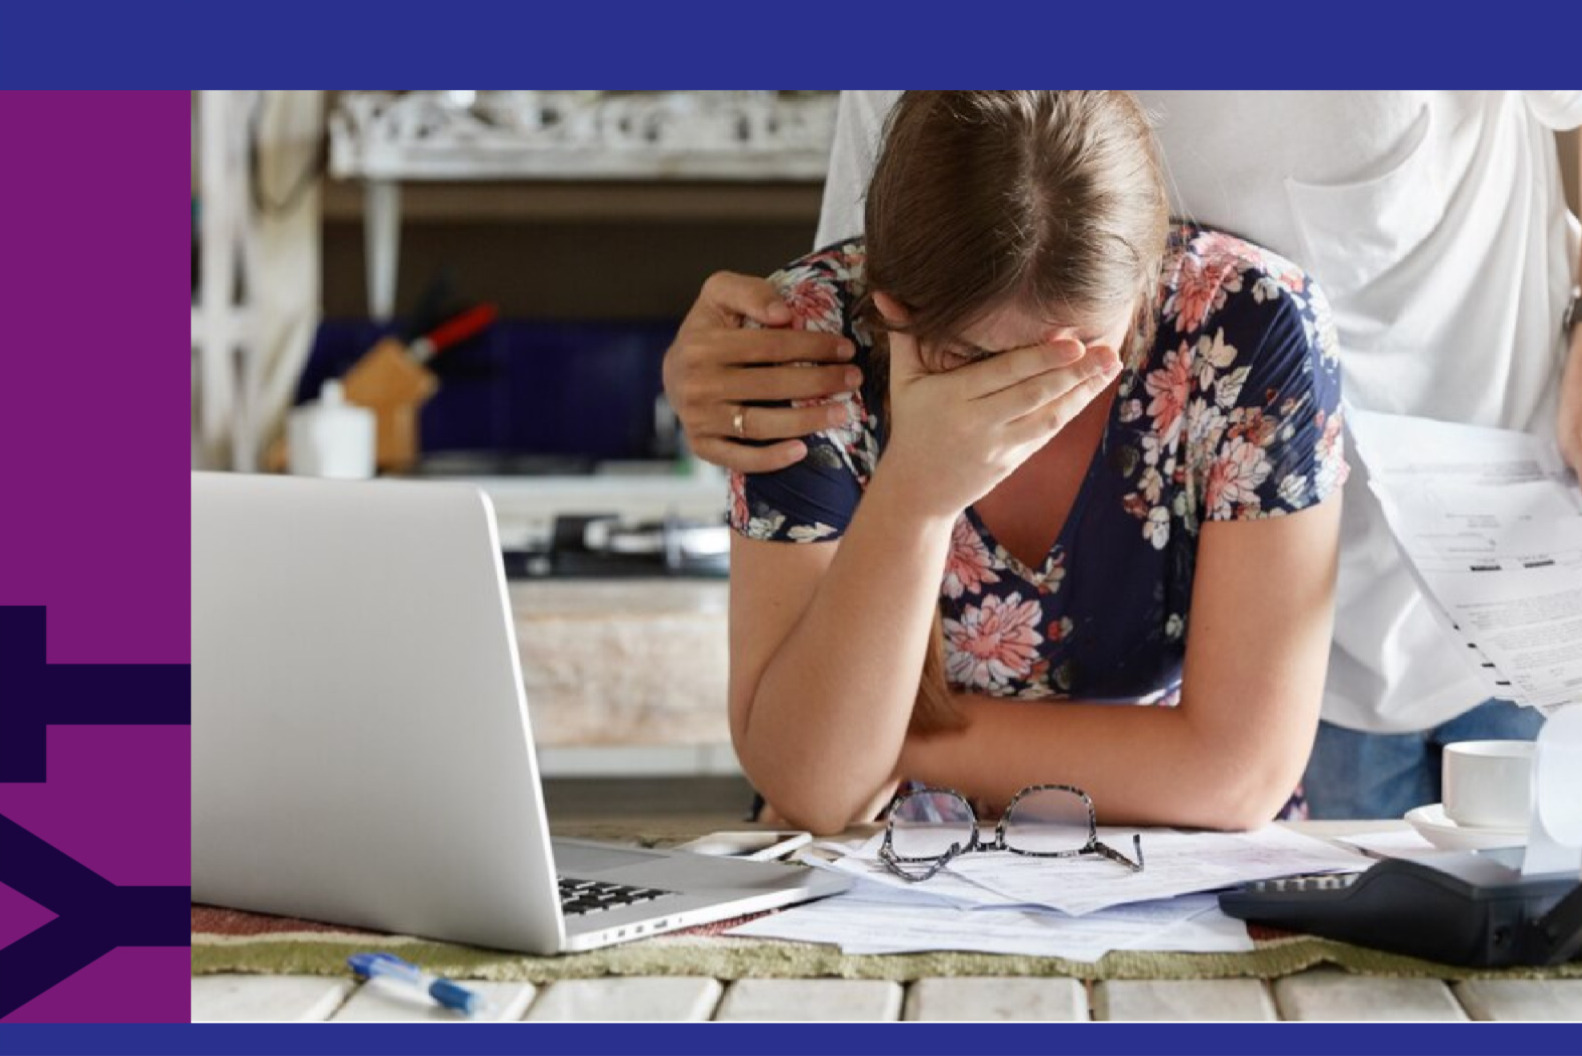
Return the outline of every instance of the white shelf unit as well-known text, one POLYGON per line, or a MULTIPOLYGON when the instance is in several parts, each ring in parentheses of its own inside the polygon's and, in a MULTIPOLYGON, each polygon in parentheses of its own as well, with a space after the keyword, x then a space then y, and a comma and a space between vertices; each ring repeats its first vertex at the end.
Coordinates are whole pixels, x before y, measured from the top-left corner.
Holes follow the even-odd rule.
POLYGON ((740 183, 818 182, 825 176, 833 130, 836 100, 833 92, 786 97, 776 92, 680 92, 615 96, 597 92, 440 92, 344 92, 331 119, 331 176, 364 181, 363 211, 369 311, 376 321, 393 316, 399 253, 403 182, 467 181, 731 182, 740 183))

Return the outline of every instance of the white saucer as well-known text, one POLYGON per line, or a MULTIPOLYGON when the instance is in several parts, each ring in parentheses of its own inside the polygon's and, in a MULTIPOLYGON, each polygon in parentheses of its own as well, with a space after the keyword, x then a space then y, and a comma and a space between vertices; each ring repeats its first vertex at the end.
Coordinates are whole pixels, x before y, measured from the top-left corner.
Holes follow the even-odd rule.
POLYGON ((1442 803, 1435 803, 1413 809, 1405 815, 1405 820, 1413 826, 1420 835, 1442 850, 1460 851, 1479 850, 1525 846, 1527 833, 1525 829, 1490 828, 1459 825, 1445 815, 1442 803))

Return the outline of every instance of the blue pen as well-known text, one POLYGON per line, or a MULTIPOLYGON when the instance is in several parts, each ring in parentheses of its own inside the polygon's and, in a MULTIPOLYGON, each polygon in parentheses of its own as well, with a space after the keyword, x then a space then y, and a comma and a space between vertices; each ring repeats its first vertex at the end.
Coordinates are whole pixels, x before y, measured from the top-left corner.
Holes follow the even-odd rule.
POLYGON ((431 997, 442 1006, 460 1011, 470 1016, 482 1011, 487 1005, 483 995, 453 982, 424 972, 419 967, 389 953, 375 952, 349 956, 347 963, 357 975, 369 979, 383 978, 418 990, 431 997))

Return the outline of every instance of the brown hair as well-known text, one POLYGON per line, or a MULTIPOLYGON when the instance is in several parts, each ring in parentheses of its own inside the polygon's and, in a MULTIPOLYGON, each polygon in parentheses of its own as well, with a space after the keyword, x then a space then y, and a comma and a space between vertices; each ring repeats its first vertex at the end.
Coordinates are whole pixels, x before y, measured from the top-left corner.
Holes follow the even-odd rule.
MULTIPOLYGON (((866 286, 887 293, 909 313, 905 329, 923 343, 957 336, 983 316, 1010 304, 1071 326, 1110 319, 1127 305, 1137 308, 1123 362, 1132 367, 1153 340, 1160 268, 1166 244, 1168 204, 1146 116, 1130 94, 1110 91, 933 91, 904 93, 886 122, 884 140, 865 203, 866 286)), ((923 731, 960 725, 945 677, 942 629, 938 613, 913 715, 913 729, 923 731)), ((886 324, 867 296, 858 306, 859 319, 875 337, 874 385, 888 393, 886 324)))

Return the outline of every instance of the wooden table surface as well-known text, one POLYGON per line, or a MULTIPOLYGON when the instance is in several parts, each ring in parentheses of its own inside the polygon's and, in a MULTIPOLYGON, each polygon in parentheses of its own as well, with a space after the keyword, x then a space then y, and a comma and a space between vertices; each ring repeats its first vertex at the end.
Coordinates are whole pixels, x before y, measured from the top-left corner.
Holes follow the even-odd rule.
MULTIPOLYGON (((1086 982, 1065 978, 929 978, 906 984, 880 980, 810 979, 747 979, 733 982, 691 977, 613 977, 561 981, 547 984, 468 982, 489 996, 492 1020, 565 1021, 893 1020, 1186 1021, 1364 1020, 1371 1021, 1582 1021, 1582 980, 1479 980, 1460 982, 1353 975, 1335 968, 1316 968, 1275 980, 1248 979, 1086 982)), ((322 976, 206 975, 192 979, 193 1021, 466 1021, 430 1002, 373 984, 322 976)), ((652 818, 641 821, 646 835, 675 838, 743 825, 724 817, 682 817, 657 827, 652 818)), ((555 827, 564 834, 618 838, 629 822, 580 820, 555 827)), ((1305 823, 1302 828, 1319 835, 1399 827, 1401 823, 1330 823, 1305 823)))
MULTIPOLYGON (((1435 980, 1353 976, 1335 969, 1317 968, 1278 980, 1122 981, 1089 984, 1066 978, 932 978, 905 984, 875 980, 815 979, 750 979, 727 983, 705 977, 615 977, 559 981, 537 989, 529 984, 473 982, 467 985, 486 993, 493 1007, 490 1021, 809 1021, 864 1020, 1210 1021, 1343 1020, 1465 1021, 1469 1020, 1582 1022, 1582 980, 1479 980, 1449 984, 1435 980)), ((193 1021, 464 1021, 440 1007, 371 985, 321 976, 210 975, 193 979, 193 1021)))

